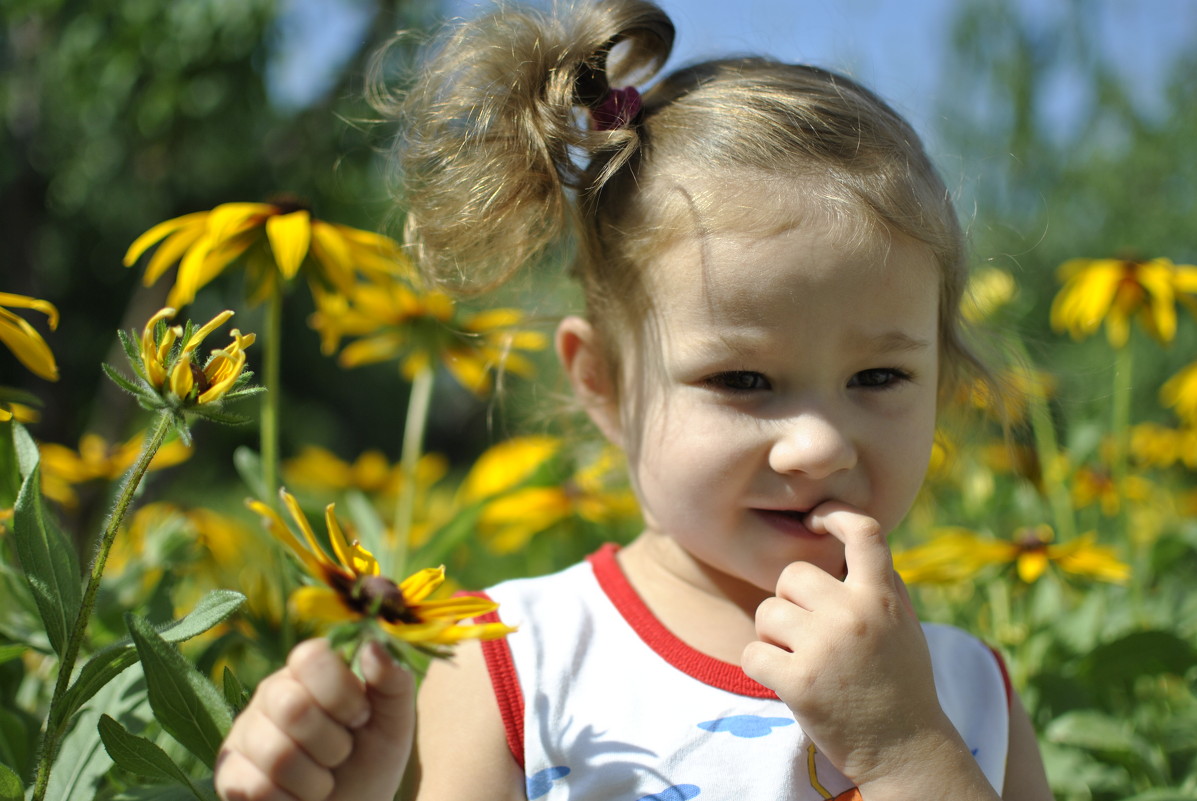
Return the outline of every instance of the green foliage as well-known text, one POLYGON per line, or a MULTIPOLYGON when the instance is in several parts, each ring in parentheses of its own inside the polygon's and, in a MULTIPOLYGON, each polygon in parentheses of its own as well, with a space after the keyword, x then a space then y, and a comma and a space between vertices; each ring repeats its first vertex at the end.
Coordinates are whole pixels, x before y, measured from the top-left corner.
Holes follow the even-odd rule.
POLYGON ((14 444, 23 481, 14 509, 14 544, 26 579, 36 602, 52 647, 60 655, 65 652, 67 639, 78 615, 81 601, 78 564, 73 547, 48 512, 40 491, 41 479, 37 447, 20 424, 11 426, 11 440, 14 444))

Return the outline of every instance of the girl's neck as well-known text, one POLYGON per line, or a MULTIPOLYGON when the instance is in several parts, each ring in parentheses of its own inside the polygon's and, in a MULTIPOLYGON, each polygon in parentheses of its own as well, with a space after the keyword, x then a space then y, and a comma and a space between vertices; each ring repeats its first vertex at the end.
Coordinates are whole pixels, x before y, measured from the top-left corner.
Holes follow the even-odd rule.
POLYGON ((694 558, 667 535, 649 529, 618 553, 618 560, 629 582, 653 614, 676 636, 697 650, 722 661, 739 664, 742 649, 755 639, 755 613, 757 606, 771 594, 733 578, 694 558))

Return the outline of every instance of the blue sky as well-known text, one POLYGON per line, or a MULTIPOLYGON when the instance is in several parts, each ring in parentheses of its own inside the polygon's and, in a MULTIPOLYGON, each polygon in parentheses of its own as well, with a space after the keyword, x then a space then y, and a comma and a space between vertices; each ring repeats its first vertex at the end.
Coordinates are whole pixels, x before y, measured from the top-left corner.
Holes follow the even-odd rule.
MULTIPOLYGON (((658 0, 677 24, 678 36, 669 67, 712 56, 749 53, 811 63, 848 73, 880 93, 934 143, 936 100, 945 67, 945 49, 957 0, 658 0)), ((1197 47, 1197 0, 1081 0, 1098 46, 1134 87, 1137 101, 1157 113, 1166 114, 1161 93, 1165 68, 1179 51, 1197 47)), ((307 94, 321 92, 320 67, 336 60, 339 53, 352 48, 372 10, 375 0, 283 0, 283 7, 291 10, 282 30, 280 57, 270 75, 275 96, 284 104, 302 105, 307 94)), ((1071 110, 1082 101, 1067 73, 1046 76, 1050 111, 1066 122, 1071 110)), ((1023 8, 1048 36, 1070 0, 1006 0, 1023 8)), ((445 15, 475 13, 490 6, 477 0, 444 0, 445 15)))

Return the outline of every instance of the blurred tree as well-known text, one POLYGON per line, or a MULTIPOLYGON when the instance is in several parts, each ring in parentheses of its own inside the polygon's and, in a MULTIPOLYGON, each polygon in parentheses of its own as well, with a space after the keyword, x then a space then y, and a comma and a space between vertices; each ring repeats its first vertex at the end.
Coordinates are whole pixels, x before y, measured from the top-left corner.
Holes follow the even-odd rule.
MULTIPOLYGON (((116 328, 137 326, 163 302, 167 281, 147 290, 140 286, 140 271, 121 267, 123 252, 138 234, 160 220, 234 200, 263 200, 284 191, 310 200, 323 218, 367 228, 384 227, 390 210, 378 150, 388 130, 371 127, 363 80, 367 59, 396 30, 427 26, 435 3, 416 0, 114 0, 104 3, 70 3, 59 0, 15 0, 0 7, 0 235, 4 244, 1 289, 47 299, 60 307, 62 324, 49 340, 60 362, 62 381, 52 386, 29 374, 5 351, 0 353, 0 383, 30 390, 45 401, 42 420, 33 430, 38 439, 74 444, 84 431, 98 431, 113 440, 125 437, 136 409, 125 397, 118 400, 98 369, 101 360, 111 361, 116 328), (310 83, 284 92, 280 79, 297 77, 310 83), (320 30, 342 34, 335 43, 320 30)), ((403 403, 394 401, 401 384, 390 371, 362 372, 346 383, 340 368, 317 356, 317 338, 304 324, 303 298, 288 309, 284 371, 297 379, 285 382, 297 397, 291 428, 305 428, 305 441, 337 440, 350 448, 373 436, 369 444, 396 447, 403 403), (394 418, 396 433, 354 430, 347 421, 394 418), (361 391, 371 381, 385 382, 381 391, 361 391)), ((244 309, 240 288, 234 280, 200 298, 196 318, 219 306, 244 309)), ((236 323, 251 331, 255 320, 242 311, 236 323)), ((229 436, 253 443, 253 432, 244 430, 229 436)))
MULTIPOLYGON (((975 256, 1013 271, 1021 288, 1021 311, 1032 342, 1050 339, 1048 307, 1057 288, 1056 268, 1067 259, 1081 257, 1169 258, 1179 263, 1197 262, 1197 246, 1190 231, 1197 216, 1197 160, 1192 159, 1192 144, 1197 138, 1197 54, 1184 48, 1164 70, 1161 85, 1133 85, 1131 77, 1148 73, 1115 61, 1102 36, 1101 4, 1061 2, 1037 6, 993 0, 970 0, 957 10, 941 98, 942 137, 949 152, 960 154, 965 173, 959 179, 975 256)), ((1110 367, 1103 343, 1094 341, 1052 350, 1052 367, 1065 379, 1078 381, 1072 402, 1107 403, 1108 380, 1097 380, 1100 396, 1094 394, 1094 373, 1110 367)), ((1135 382, 1141 409, 1155 405, 1154 391, 1184 355, 1197 349, 1188 326, 1170 351, 1147 348, 1137 355, 1135 382)))

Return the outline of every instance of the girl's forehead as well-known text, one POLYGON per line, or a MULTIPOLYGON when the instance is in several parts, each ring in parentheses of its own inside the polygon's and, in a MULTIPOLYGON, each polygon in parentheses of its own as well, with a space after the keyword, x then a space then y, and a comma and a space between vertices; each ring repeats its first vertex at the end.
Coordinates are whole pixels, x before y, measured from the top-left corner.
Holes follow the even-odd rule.
POLYGON ((688 171, 664 170, 644 189, 642 211, 656 235, 658 252, 720 239, 747 242, 769 238, 800 227, 807 228, 838 240, 839 247, 864 252, 886 247, 892 233, 866 209, 863 202, 831 177, 798 172, 784 173, 753 170, 732 171, 722 170, 688 171))

